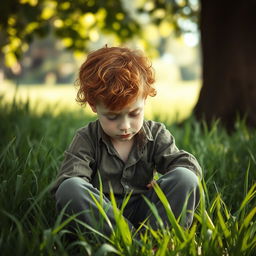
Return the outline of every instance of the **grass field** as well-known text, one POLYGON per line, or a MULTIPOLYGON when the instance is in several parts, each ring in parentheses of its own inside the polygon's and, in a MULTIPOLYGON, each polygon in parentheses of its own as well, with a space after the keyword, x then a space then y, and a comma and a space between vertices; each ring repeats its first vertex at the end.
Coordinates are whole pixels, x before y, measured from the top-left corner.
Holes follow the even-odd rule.
MULTIPOLYGON (((47 108, 42 108, 39 112, 35 111, 41 104, 40 100, 37 104, 29 101, 21 102, 11 99, 1 100, 0 105, 0 213, 0 253, 5 256, 14 255, 109 255, 141 256, 159 255, 256 255, 256 129, 247 129, 242 120, 237 122, 236 129, 232 134, 228 134, 217 121, 210 127, 191 118, 179 125, 165 120, 163 116, 154 114, 155 118, 159 120, 164 120, 168 128, 176 138, 176 142, 179 147, 193 153, 198 159, 204 170, 204 176, 202 187, 205 192, 205 196, 200 205, 191 229, 183 230, 173 218, 167 205, 167 210, 173 229, 167 229, 163 227, 157 231, 148 228, 139 240, 133 239, 133 234, 118 215, 118 224, 112 237, 103 238, 99 235, 84 236, 77 231, 73 242, 68 242, 65 238, 67 223, 61 220, 61 214, 57 214, 55 210, 55 203, 49 192, 50 185, 54 180, 65 149, 69 144, 76 129, 86 124, 95 117, 81 110, 69 108, 62 109, 54 114, 56 108, 52 105, 47 108), (157 252, 151 249, 158 247, 157 252)), ((161 199, 164 203, 164 197, 160 195, 161 199)))
MULTIPOLYGON (((154 115, 159 115, 168 122, 179 121, 184 119, 190 115, 195 104, 198 98, 200 86, 200 81, 176 81, 172 83, 167 81, 160 80, 156 83, 157 97, 148 97, 145 114, 150 120, 154 115)), ((15 86, 15 84, 9 82, 5 82, 0 87, 0 95, 5 95, 4 100, 7 102, 11 102, 14 96, 19 100, 25 102, 29 100, 31 108, 37 113, 41 113, 46 107, 50 107, 55 115, 56 114, 63 110, 80 110, 81 106, 75 101, 76 95, 76 90, 74 86, 70 85, 58 85, 54 86, 36 85, 23 85, 15 86)), ((83 109, 87 115, 94 115, 92 111, 88 108, 83 109)))

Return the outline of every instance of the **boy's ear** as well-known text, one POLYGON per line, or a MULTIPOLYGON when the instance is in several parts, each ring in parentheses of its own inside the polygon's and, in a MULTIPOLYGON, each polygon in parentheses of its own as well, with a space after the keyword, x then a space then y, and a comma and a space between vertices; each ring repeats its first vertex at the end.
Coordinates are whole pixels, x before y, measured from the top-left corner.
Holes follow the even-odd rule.
POLYGON ((93 112, 96 113, 97 113, 96 106, 92 104, 90 104, 90 106, 93 112))

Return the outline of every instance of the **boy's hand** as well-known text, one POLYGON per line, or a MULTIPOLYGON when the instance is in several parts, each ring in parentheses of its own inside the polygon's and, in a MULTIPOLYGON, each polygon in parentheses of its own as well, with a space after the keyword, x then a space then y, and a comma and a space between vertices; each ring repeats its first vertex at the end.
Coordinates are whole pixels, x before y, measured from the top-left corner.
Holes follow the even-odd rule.
POLYGON ((148 184, 146 186, 149 190, 153 188, 156 183, 156 182, 157 181, 153 180, 148 184))

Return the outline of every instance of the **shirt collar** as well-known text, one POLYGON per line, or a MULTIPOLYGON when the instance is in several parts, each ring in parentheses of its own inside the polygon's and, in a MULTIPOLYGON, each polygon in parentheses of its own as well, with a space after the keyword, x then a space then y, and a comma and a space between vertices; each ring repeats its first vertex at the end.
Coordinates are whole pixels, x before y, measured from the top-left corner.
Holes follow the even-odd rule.
POLYGON ((143 132, 145 138, 150 141, 153 141, 154 139, 152 135, 152 133, 148 125, 147 121, 144 120, 142 128, 142 132, 143 132))
POLYGON ((105 133, 102 128, 98 119, 96 120, 97 124, 97 130, 98 138, 98 142, 101 140, 105 142, 109 143, 109 138, 105 133))

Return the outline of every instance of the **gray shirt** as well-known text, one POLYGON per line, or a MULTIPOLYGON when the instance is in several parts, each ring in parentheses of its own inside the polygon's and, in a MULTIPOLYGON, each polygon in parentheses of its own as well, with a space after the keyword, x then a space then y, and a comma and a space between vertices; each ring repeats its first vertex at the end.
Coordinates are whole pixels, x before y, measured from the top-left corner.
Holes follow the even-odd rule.
POLYGON ((122 161, 112 144, 110 138, 104 133, 98 120, 90 123, 86 126, 78 130, 69 147, 65 152, 65 157, 53 189, 55 191, 63 180, 73 177, 80 177, 89 182, 98 189, 100 186, 100 178, 102 182, 103 192, 107 194, 110 193, 110 185, 114 193, 121 195, 131 191, 136 194, 144 192, 148 190, 146 186, 152 181, 155 172, 162 174, 172 171, 177 167, 185 167, 201 177, 202 173, 201 168, 193 155, 183 150, 179 150, 175 144, 175 139, 162 123, 151 121, 144 121, 142 129, 135 137, 135 142, 133 146, 126 162, 122 161))

